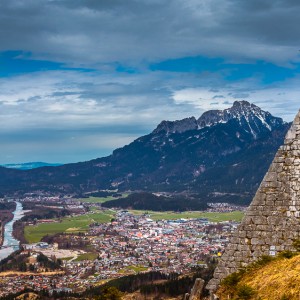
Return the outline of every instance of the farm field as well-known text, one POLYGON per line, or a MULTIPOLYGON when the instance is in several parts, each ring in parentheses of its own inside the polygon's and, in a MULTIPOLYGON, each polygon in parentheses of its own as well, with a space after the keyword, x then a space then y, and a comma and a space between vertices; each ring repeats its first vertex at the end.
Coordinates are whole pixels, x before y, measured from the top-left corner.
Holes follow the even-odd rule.
POLYGON ((35 226, 26 226, 24 230, 24 234, 27 241, 31 243, 39 242, 42 238, 44 236, 57 233, 68 232, 83 232, 88 230, 90 224, 94 222, 103 223, 109 222, 116 212, 109 210, 104 212, 94 212, 86 214, 81 216, 71 217, 70 216, 63 218, 61 222, 57 222, 49 223, 39 224, 35 226))
POLYGON ((120 270, 119 273, 122 274, 128 274, 128 272, 132 273, 132 272, 136 273, 143 272, 148 270, 148 268, 143 266, 136 266, 132 265, 120 270))
POLYGON ((76 261, 91 260, 95 260, 98 256, 98 254, 96 253, 85 253, 80 255, 74 260, 76 261))
POLYGON ((77 199, 78 201, 88 203, 104 203, 108 201, 115 200, 119 198, 123 198, 128 196, 130 194, 126 193, 125 193, 121 195, 123 196, 117 197, 110 196, 106 197, 97 197, 81 198, 77 199))
POLYGON ((162 212, 150 211, 134 210, 130 210, 133 214, 137 214, 137 215, 146 213, 147 212, 150 216, 151 219, 156 220, 173 220, 183 218, 183 219, 194 218, 207 218, 209 221, 214 222, 219 222, 232 220, 237 221, 241 221, 244 215, 244 213, 240 211, 236 211, 223 213, 209 212, 202 212, 192 211, 179 213, 173 212, 162 212))

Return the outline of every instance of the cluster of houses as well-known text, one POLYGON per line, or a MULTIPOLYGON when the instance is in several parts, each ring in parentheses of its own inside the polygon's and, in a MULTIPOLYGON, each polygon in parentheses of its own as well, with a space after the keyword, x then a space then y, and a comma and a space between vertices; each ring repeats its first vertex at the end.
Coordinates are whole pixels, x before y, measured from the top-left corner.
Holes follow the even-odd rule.
POLYGON ((216 202, 212 203, 207 203, 208 207, 210 207, 206 210, 209 212, 221 212, 219 213, 226 212, 241 211, 245 211, 247 208, 247 206, 236 205, 234 204, 223 202, 216 202))
POLYGON ((122 270, 127 269, 133 266, 140 266, 147 269, 164 271, 168 273, 175 272, 180 274, 190 272, 193 267, 203 264, 203 258, 208 255, 214 256, 220 256, 228 240, 230 234, 237 226, 237 222, 225 222, 221 224, 217 224, 210 222, 206 219, 183 219, 168 221, 154 221, 146 215, 139 216, 131 214, 127 211, 122 211, 116 214, 115 220, 109 224, 99 224, 91 228, 90 233, 90 243, 99 255, 95 269, 105 275, 109 275, 113 270, 116 274, 122 270))
MULTIPOLYGON (((88 232, 81 234, 72 233, 67 237, 77 245, 88 245, 88 251, 97 255, 92 258, 87 256, 86 259, 80 260, 67 258, 63 260, 63 274, 36 274, 28 276, 22 276, 2 277, 0 281, 0 296, 14 292, 20 291, 25 287, 31 287, 37 290, 47 289, 50 293, 62 290, 67 291, 80 292, 104 279, 112 279, 139 272, 160 271, 167 274, 175 272, 179 274, 186 274, 196 267, 206 267, 204 260, 210 256, 221 256, 231 233, 237 226, 238 222, 229 222, 213 223, 204 218, 153 221, 148 214, 140 215, 135 215, 127 211, 119 211, 111 222, 102 224, 93 223, 88 232)), ((25 251, 33 251, 45 253, 50 259, 56 254, 51 253, 51 249, 57 248, 44 242, 32 245, 24 245, 25 251)), ((71 242, 71 249, 75 247, 71 242)))
POLYGON ((25 275, 27 274, 22 275, 18 274, 13 276, 4 276, 0 278, 0 297, 4 297, 6 295, 17 293, 27 289, 31 289, 37 291, 47 291, 50 295, 54 292, 70 292, 73 290, 67 287, 70 283, 70 279, 73 280, 67 276, 62 274, 44 275, 39 274, 31 275, 25 275))

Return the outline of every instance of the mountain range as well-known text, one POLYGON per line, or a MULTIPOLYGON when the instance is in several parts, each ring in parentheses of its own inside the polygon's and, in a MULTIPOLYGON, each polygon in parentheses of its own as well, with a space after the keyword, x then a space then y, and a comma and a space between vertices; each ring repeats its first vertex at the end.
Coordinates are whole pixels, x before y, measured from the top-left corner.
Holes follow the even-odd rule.
POLYGON ((246 101, 236 101, 229 109, 207 111, 198 118, 192 117, 176 121, 162 121, 150 134, 140 137, 128 145, 113 151, 110 156, 95 159, 90 161, 63 165, 54 167, 45 167, 29 170, 16 170, 0 167, 0 192, 4 195, 19 195, 30 192, 70 195, 81 195, 88 192, 109 189, 117 189, 121 191, 140 191, 182 193, 194 195, 201 201, 226 201, 245 204, 249 203, 268 168, 290 125, 279 118, 246 101))
POLYGON ((48 166, 56 166, 63 165, 58 163, 54 163, 36 162, 29 162, 27 163, 18 163, 4 164, 0 165, 0 166, 8 168, 23 170, 26 170, 38 168, 48 166))

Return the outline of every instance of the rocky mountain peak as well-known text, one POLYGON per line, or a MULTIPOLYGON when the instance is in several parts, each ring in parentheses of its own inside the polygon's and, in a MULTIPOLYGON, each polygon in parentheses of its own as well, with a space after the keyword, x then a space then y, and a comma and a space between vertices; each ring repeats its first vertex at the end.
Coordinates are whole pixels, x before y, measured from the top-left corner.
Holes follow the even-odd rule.
POLYGON ((234 101, 233 106, 234 107, 252 107, 257 105, 252 104, 249 102, 245 100, 240 100, 242 101, 234 101))
MULTIPOLYGON (((261 108, 254 104, 244 100, 240 101, 235 101, 231 107, 227 109, 224 110, 233 116, 233 117, 239 115, 250 115, 254 113, 256 113, 260 114, 263 112, 264 112, 261 108)), ((265 113, 267 113, 266 111, 265 113)))
POLYGON ((208 111, 202 114, 198 121, 199 128, 202 128, 215 125, 221 123, 226 123, 231 120, 235 120, 250 133, 255 137, 260 133, 266 131, 266 130, 270 131, 284 123, 282 119, 273 116, 268 112, 264 111, 260 108, 254 104, 252 104, 247 101, 243 100, 244 101, 235 101, 232 107, 224 110, 214 110, 208 111))
POLYGON ((255 138, 261 133, 268 131, 271 131, 284 123, 282 119, 273 116, 268 112, 263 110, 254 104, 244 100, 242 101, 235 101, 231 107, 224 110, 211 110, 203 113, 198 120, 193 117, 175 121, 162 121, 152 133, 154 134, 163 133, 169 134, 170 133, 182 133, 186 131, 199 129, 216 125, 222 123, 226 123, 232 120, 234 120, 255 138))
POLYGON ((194 130, 198 128, 198 124, 196 118, 194 117, 190 117, 181 120, 173 121, 162 121, 153 132, 153 134, 156 134, 160 132, 171 133, 181 133, 190 130, 194 130))

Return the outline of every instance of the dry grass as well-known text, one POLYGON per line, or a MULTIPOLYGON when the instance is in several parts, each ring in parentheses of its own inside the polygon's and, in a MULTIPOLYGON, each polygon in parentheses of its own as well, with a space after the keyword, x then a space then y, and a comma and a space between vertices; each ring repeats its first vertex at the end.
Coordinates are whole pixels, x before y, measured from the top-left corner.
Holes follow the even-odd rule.
POLYGON ((5 271, 0 273, 0 277, 18 276, 32 276, 30 275, 37 276, 42 276, 40 275, 48 276, 57 275, 62 274, 62 275, 66 273, 63 271, 44 272, 34 273, 36 272, 29 272, 11 271, 5 271))
MULTIPOLYGON (((290 259, 284 258, 278 258, 264 266, 245 273, 242 277, 237 286, 237 288, 246 285, 250 287, 255 291, 255 295, 250 298, 254 300, 258 299, 263 300, 284 300, 282 299, 296 300, 300 300, 300 254, 290 259)), ((218 291, 222 299, 229 299, 227 295, 228 289, 222 288, 218 291)), ((238 299, 235 292, 230 299, 238 299)))
POLYGON ((15 298, 17 300, 36 300, 40 299, 40 296, 36 295, 38 294, 32 293, 27 293, 23 294, 15 298))

